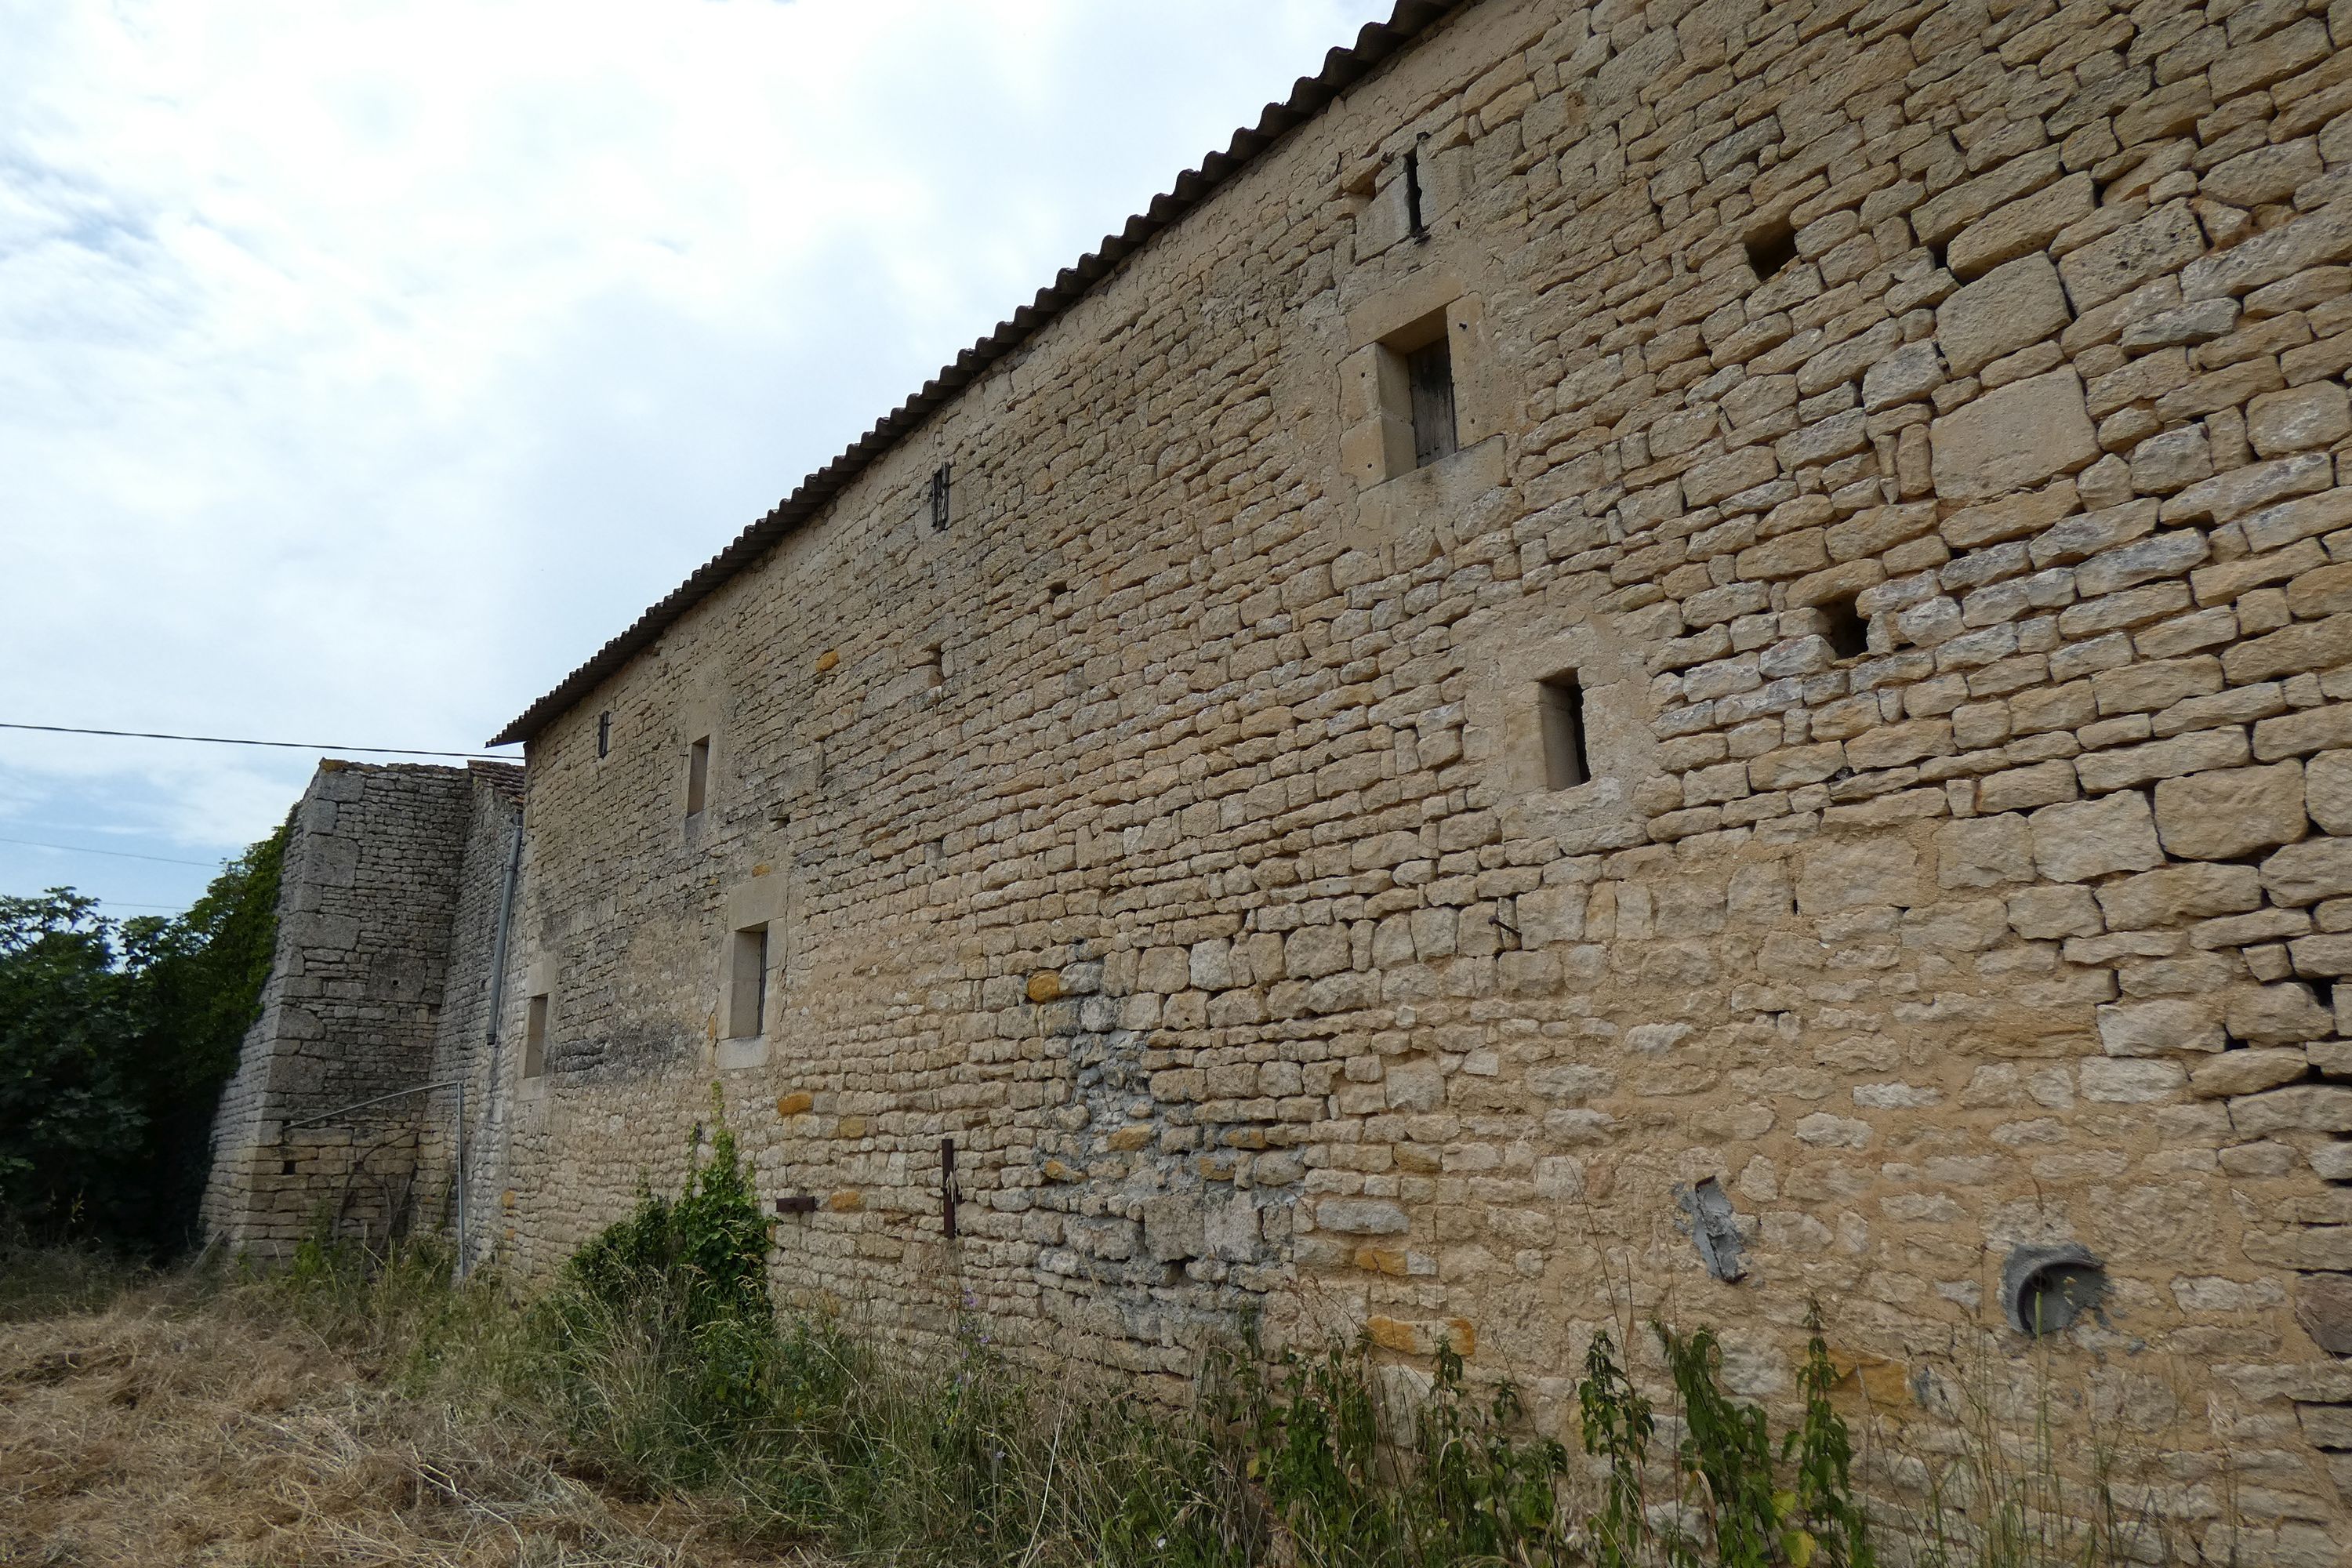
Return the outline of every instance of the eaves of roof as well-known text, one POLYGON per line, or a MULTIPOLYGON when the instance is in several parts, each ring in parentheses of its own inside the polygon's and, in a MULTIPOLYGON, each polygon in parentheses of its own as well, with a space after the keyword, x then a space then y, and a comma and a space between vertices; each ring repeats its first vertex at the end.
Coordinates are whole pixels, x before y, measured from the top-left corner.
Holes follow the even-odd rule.
POLYGON ((488 742, 501 745, 530 740, 782 536, 819 511, 920 423, 1117 272, 1124 260, 1204 202, 1213 192, 1465 0, 1400 0, 1388 22, 1366 25, 1351 47, 1330 49, 1318 76, 1299 79, 1286 101, 1266 105, 1255 127, 1238 129, 1224 152, 1213 152, 1126 224, 975 344, 825 466, 806 477, 787 499, 754 523, 488 742))

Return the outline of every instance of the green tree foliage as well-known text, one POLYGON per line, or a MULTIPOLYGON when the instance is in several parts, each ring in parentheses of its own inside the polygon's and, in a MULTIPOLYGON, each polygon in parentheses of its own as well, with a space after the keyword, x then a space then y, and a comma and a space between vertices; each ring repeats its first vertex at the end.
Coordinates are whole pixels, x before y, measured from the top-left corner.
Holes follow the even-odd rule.
POLYGON ((170 1252, 190 1237, 204 1179, 208 1131, 220 1087, 235 1066, 239 1040, 257 1015, 274 946, 277 897, 286 832, 282 828, 229 865, 184 916, 117 922, 100 914, 98 901, 61 888, 35 898, 0 897, 0 1228, 48 1238, 89 1237, 148 1252, 170 1252))
POLYGON ((58 888, 38 898, 0 898, 0 1208, 24 1227, 54 1233, 122 1220, 146 1123, 136 1055, 148 1032, 146 997, 138 974, 122 963, 116 926, 96 913, 96 901, 58 888))

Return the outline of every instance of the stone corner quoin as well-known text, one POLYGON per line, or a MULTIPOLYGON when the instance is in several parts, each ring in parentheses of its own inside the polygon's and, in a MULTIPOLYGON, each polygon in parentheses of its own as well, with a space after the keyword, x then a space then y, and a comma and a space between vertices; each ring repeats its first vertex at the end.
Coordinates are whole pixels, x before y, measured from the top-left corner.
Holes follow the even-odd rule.
POLYGON ((2352 1434, 2352 4, 1479 4, 1457 7, 1277 139, 866 464, 831 500, 671 610, 530 734, 527 778, 355 767, 320 775, 299 814, 277 972, 219 1130, 211 1220, 223 1236, 277 1246, 325 1204, 351 1226, 453 1225, 460 1125, 446 1094, 297 1134, 284 1125, 369 1082, 464 1079, 467 1252, 541 1272, 626 1208, 641 1173, 674 1186, 721 1092, 777 1218, 776 1286, 926 1340, 967 1300, 1017 1354, 1072 1356, 1178 1394, 1205 1340, 1255 1310, 1276 1338, 1378 1325, 1384 1356, 1467 1347, 1474 1371, 1557 1378, 1633 1290, 1723 1331, 1753 1392, 1788 1390, 1813 1300, 1841 1355, 1921 1373, 1969 1332, 2019 1348, 2001 1280, 2021 1247, 2097 1259, 2103 1303, 2054 1342, 2088 1376, 2170 1390, 2129 1442, 2175 1455, 2170 1509, 2213 1548, 2336 1563, 2352 1434), (2263 1468, 2225 1510, 2206 1479, 2231 1449, 2263 1468))

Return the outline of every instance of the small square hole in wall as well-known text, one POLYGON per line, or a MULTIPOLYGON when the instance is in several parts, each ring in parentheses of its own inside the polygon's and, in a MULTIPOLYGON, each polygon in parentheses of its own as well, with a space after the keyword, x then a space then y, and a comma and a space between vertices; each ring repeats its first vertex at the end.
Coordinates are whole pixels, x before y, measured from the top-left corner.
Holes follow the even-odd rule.
POLYGON ((708 736, 692 742, 689 750, 686 815, 690 817, 700 815, 706 807, 709 780, 710 741, 708 736))
POLYGON ((1748 233, 1744 241, 1749 265, 1759 281, 1768 279, 1784 268, 1797 258, 1797 242, 1794 230, 1786 218, 1780 218, 1748 233))
POLYGON ((1583 694, 1575 671, 1567 671, 1538 682, 1538 716, 1547 789, 1557 790, 1570 788, 1590 782, 1591 769, 1587 748, 1583 694))
POLYGON ((550 1001, 546 993, 530 996, 528 1001, 523 1051, 522 1075, 528 1079, 544 1076, 550 1001))
POLYGON ((1828 643, 1834 658, 1841 659, 1859 658, 1868 652, 1868 622, 1860 613, 1853 596, 1848 595, 1825 602, 1815 607, 1824 622, 1821 634, 1828 643))
POLYGON ((763 1033, 769 958, 769 926, 763 924, 734 931, 730 945, 728 1038, 751 1038, 763 1033))

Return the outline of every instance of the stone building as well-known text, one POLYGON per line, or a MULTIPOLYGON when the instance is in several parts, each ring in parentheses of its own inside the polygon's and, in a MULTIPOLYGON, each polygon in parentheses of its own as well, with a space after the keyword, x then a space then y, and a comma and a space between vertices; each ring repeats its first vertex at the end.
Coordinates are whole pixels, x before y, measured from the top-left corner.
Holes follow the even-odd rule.
MULTIPOLYGON (((1255 1309, 1275 1331, 1358 1326, 1408 1368, 1446 1338, 1560 1418, 1590 1331, 1652 1311, 1722 1328, 1739 1387, 1784 1394, 1815 1300, 1841 1360, 1896 1421, 1948 1422, 1965 1346, 2004 1376, 2053 1358, 2131 1448, 2164 1456, 2162 1509, 2209 1551, 2333 1563, 2351 1465, 2352 1233, 2352 494, 2335 469, 2352 442, 2352 2, 2123 0, 1408 0, 699 570, 505 731, 528 744, 527 817, 503 982, 488 972, 499 871, 486 777, 435 839, 471 913, 442 969, 436 1068, 472 1083, 472 1249, 541 1271, 625 1207, 641 1173, 674 1184, 720 1089, 779 1213, 776 1284, 919 1341, 969 1300, 1003 1337, 1179 1388, 1202 1337, 1255 1309)), ((236 1231, 235 1173, 286 1159, 252 1110, 226 1118, 218 1224, 236 1231)), ((248 1054, 334 1070, 320 1041, 263 1023, 248 1054)), ((418 1170, 446 1170, 446 1107, 418 1113, 418 1170)))

